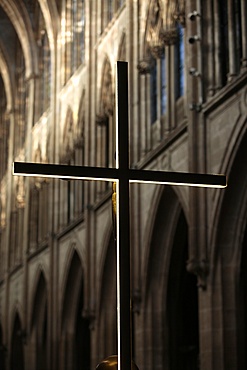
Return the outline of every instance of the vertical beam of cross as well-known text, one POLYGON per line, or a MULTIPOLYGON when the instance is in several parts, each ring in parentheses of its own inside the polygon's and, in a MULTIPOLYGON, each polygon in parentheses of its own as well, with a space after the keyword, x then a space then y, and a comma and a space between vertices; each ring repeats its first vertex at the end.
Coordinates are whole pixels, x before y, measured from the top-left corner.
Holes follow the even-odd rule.
MULTIPOLYGON (((128 176, 122 176, 121 181, 117 181, 117 299, 118 321, 118 370, 131 370, 131 327, 130 304, 130 235, 129 206, 129 180, 128 176)), ((127 63, 118 63, 116 71, 117 75, 116 90, 116 153, 116 166, 120 172, 127 175, 129 168, 129 149, 128 126, 128 67, 127 63)))

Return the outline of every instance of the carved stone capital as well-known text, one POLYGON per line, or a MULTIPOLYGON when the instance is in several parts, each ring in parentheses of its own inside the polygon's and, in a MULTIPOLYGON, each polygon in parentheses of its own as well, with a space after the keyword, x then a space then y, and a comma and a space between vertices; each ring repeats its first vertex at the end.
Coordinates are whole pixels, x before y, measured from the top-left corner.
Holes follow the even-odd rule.
POLYGON ((88 319, 89 323, 89 328, 90 330, 94 330, 95 326, 96 317, 94 309, 91 309, 87 308, 83 310, 81 314, 83 318, 88 319))
POLYGON ((178 33, 176 27, 169 29, 162 29, 161 33, 160 31, 160 36, 162 40, 164 45, 166 46, 170 46, 175 44, 178 40, 178 33))
POLYGON ((140 74, 143 75, 150 73, 151 69, 151 64, 149 60, 145 59, 144 59, 140 61, 139 62, 137 66, 137 68, 140 74))
POLYGON ((20 177, 22 176, 18 177, 16 187, 16 204, 17 208, 24 208, 25 206, 25 186, 24 177, 20 177))
POLYGON ((182 27, 185 27, 185 0, 176 0, 176 9, 174 11, 173 16, 174 20, 182 25, 182 27))
POLYGON ((150 51, 152 55, 153 55, 155 59, 161 59, 164 53, 164 46, 161 44, 157 44, 159 45, 150 45, 150 51))
POLYGON ((83 148, 84 140, 83 135, 82 135, 80 136, 79 136, 75 139, 74 144, 76 149, 78 149, 83 148))
POLYGON ((136 289, 133 291, 132 298, 132 309, 133 313, 137 313, 139 316, 141 309, 141 301, 142 301, 141 297, 141 293, 140 289, 136 289))
POLYGON ((199 260, 197 259, 193 258, 187 261, 187 265, 186 267, 188 272, 192 273, 196 275, 198 279, 198 287, 203 289, 204 290, 206 289, 207 283, 207 277, 209 273, 209 262, 206 260, 199 260))
POLYGON ((60 161, 63 163, 68 163, 70 161, 74 154, 74 148, 70 147, 67 145, 64 149, 64 150, 60 157, 60 161))
POLYGON ((96 124, 100 126, 105 126, 107 124, 108 120, 108 115, 104 112, 96 114, 96 124))

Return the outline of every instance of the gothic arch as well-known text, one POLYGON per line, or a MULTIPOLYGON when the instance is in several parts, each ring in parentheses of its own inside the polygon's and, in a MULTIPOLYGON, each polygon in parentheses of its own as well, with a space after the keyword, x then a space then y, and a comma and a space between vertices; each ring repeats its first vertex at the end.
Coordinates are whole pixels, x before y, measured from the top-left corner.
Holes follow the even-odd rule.
POLYGON ((98 352, 99 360, 106 357, 110 354, 117 354, 116 342, 117 344, 117 316, 116 293, 117 281, 116 277, 117 273, 116 260, 116 247, 114 240, 112 228, 110 228, 110 233, 108 233, 108 239, 107 248, 104 257, 103 269, 99 278, 100 283, 99 292, 99 308, 98 306, 99 324, 98 326, 99 330, 99 341, 98 352))
POLYGON ((48 296, 47 287, 47 274, 45 271, 43 266, 41 265, 39 265, 35 274, 33 281, 33 285, 31 291, 31 300, 30 305, 32 314, 30 318, 30 328, 32 329, 34 324, 35 302, 37 294, 41 295, 40 291, 41 292, 43 293, 44 291, 43 287, 45 287, 47 297, 48 296), (40 286, 42 286, 42 290, 40 287, 40 286))
POLYGON ((62 140, 62 147, 61 156, 63 161, 68 161, 71 157, 74 150, 74 127, 73 112, 71 107, 69 106, 67 110, 62 140))
POLYGON ((48 0, 50 1, 44 0, 38 0, 41 9, 45 20, 45 23, 48 35, 49 43, 53 59, 54 62, 54 50, 55 52, 54 46, 55 40, 58 32, 59 24, 58 19, 59 21, 58 12, 57 14, 56 4, 54 0, 48 0))
MULTIPOLYGON (((243 269, 247 264, 245 251, 247 220, 247 164, 246 159, 247 134, 246 123, 235 148, 233 148, 233 158, 231 158, 231 167, 229 171, 228 182, 228 187, 224 190, 221 198, 220 207, 218 214, 218 222, 214 231, 214 239, 211 263, 214 273, 211 279, 212 300, 211 303, 214 308, 215 302, 222 307, 220 317, 222 323, 219 335, 223 336, 225 348, 231 348, 231 351, 225 351, 221 359, 223 363, 230 363, 234 357, 238 363, 238 368, 245 368, 247 364, 247 360, 243 346, 247 343, 246 331, 247 323, 247 318, 244 313, 247 309, 247 303, 244 297, 245 293, 243 289, 246 285, 247 278, 243 269), (216 298, 220 296, 221 300, 216 298)), ((212 322, 213 328, 217 324, 213 309, 212 316, 212 322)), ((212 345, 215 346, 216 336, 212 340, 212 345)))
POLYGON ((36 47, 34 36, 31 24, 30 19, 25 8, 22 3, 23 2, 18 2, 18 3, 14 0, 1 0, 0 5, 6 13, 11 21, 15 29, 21 44, 25 60, 26 74, 26 78, 29 78, 30 76, 38 74, 38 65, 36 47))
POLYGON ((23 315, 24 317, 23 310, 21 305, 17 300, 12 308, 11 313, 11 323, 10 332, 13 332, 14 326, 14 321, 16 317, 18 317, 20 321, 20 323, 23 323, 24 320, 23 315))
MULTIPOLYGON (((114 105, 113 81, 111 64, 107 56, 104 61, 102 69, 101 86, 98 107, 98 112, 96 116, 96 125, 97 123, 96 132, 96 145, 97 151, 96 160, 97 166, 108 167, 113 167, 115 160, 115 124, 113 123, 114 105)), ((110 185, 106 182, 102 182, 101 184, 97 184, 97 192, 103 192, 107 190, 110 185)))
POLYGON ((76 255, 80 261, 80 263, 82 267, 84 275, 86 276, 86 262, 85 264, 86 258, 86 252, 84 248, 79 250, 77 246, 75 239, 74 241, 71 241, 69 249, 66 256, 66 262, 64 266, 64 270, 63 279, 61 283, 62 296, 61 299, 63 300, 64 298, 67 281, 69 273, 70 272, 73 259, 74 259, 76 255))
POLYGON ((61 300, 61 308, 62 306, 61 313, 61 328, 64 323, 63 318, 66 313, 64 312, 65 308, 64 307, 64 303, 66 299, 66 289, 68 288, 68 284, 70 273, 72 273, 74 264, 76 265, 76 269, 74 268, 75 271, 79 272, 79 277, 82 278, 83 276, 82 267, 82 263, 79 255, 77 250, 76 249, 76 244, 72 243, 68 253, 67 255, 66 262, 64 266, 64 270, 63 279, 61 282, 60 288, 62 293, 60 298, 61 300))
POLYGON ((75 251, 73 255, 67 276, 65 289, 62 302, 61 313, 62 311, 61 320, 61 342, 62 354, 60 360, 60 368, 65 370, 69 369, 77 370, 89 368, 90 362, 90 335, 89 318, 85 316, 85 293, 84 274, 78 253, 75 251))
POLYGON ((189 340, 195 339, 195 353, 192 361, 194 361, 198 354, 198 319, 197 292, 196 277, 188 273, 186 269, 186 264, 188 256, 188 227, 184 213, 178 198, 172 187, 167 186, 164 190, 161 196, 155 217, 149 249, 149 254, 146 258, 145 277, 145 287, 146 295, 143 299, 142 307, 144 311, 143 315, 145 331, 155 333, 153 339, 150 335, 143 333, 144 345, 148 366, 155 368, 158 359, 158 363, 162 363, 164 368, 175 369, 180 368, 176 362, 176 358, 183 358, 183 362, 191 365, 190 360, 187 355, 184 358, 178 344, 180 340, 189 352, 189 340), (180 319, 182 314, 187 315, 190 311, 184 306, 186 301, 182 287, 183 283, 187 293, 194 297, 191 303, 191 309, 195 315, 195 321, 192 317, 187 317, 188 322, 192 325, 193 333, 192 338, 187 339, 185 334, 186 318, 180 319), (179 307, 174 310, 178 301, 180 301, 179 307))
POLYGON ((47 368, 48 364, 47 360, 48 360, 47 352, 48 350, 47 346, 48 334, 48 299, 47 284, 43 273, 40 269, 39 273, 39 277, 36 285, 36 289, 33 302, 32 310, 31 333, 31 339, 33 348, 34 360, 33 365, 36 370, 41 370, 47 368))
POLYGON ((145 228, 145 234, 143 240, 147 241, 144 246, 144 268, 143 268, 145 279, 148 284, 148 269, 149 269, 148 265, 151 251, 150 248, 153 238, 155 225, 157 221, 157 213, 163 198, 165 197, 166 191, 169 195, 171 191, 172 196, 171 198, 167 194, 167 201, 164 205, 164 209, 169 217, 169 212, 170 202, 174 202, 175 207, 175 200, 178 201, 182 208, 187 222, 188 224, 188 219, 189 215, 188 205, 186 202, 186 198, 184 192, 184 188, 182 191, 181 187, 157 186, 153 195, 152 208, 150 209, 150 213, 155 216, 150 218, 148 223, 145 228))
POLYGON ((212 237, 212 243, 214 247, 212 255, 212 263, 216 263, 219 255, 224 258, 226 262, 232 258, 235 250, 235 256, 238 260, 239 264, 241 252, 238 247, 238 257, 236 254, 236 248, 239 244, 239 236, 241 239, 241 229, 243 229, 245 224, 244 211, 244 200, 246 196, 246 191, 245 193, 247 177, 246 161, 244 161, 247 138, 247 123, 246 119, 243 123, 234 140, 235 145, 234 146, 231 140, 227 147, 231 149, 225 155, 226 159, 223 164, 223 171, 228 175, 228 186, 225 190, 220 192, 218 205, 214 222, 217 226, 214 230, 212 237), (229 242, 226 244, 233 247, 230 249, 225 248, 225 241, 229 242), (224 230, 223 236, 220 231, 224 230), (230 213, 226 210, 231 209, 230 213), (229 235, 225 235, 226 231, 229 235), (220 245, 219 249, 219 242, 221 239, 220 245))
POLYGON ((6 348, 3 343, 3 331, 1 323, 0 324, 0 369, 5 370, 5 366, 6 352, 6 348))
POLYGON ((126 36, 125 32, 124 32, 121 37, 120 44, 118 52, 118 60, 121 61, 126 61, 127 56, 126 55, 126 36))
POLYGON ((103 64, 102 71, 101 88, 100 92, 99 107, 99 115, 98 113, 99 118, 106 119, 107 116, 112 116, 113 112, 113 87, 112 74, 112 70, 110 62, 108 58, 109 57, 106 57, 103 64))
POLYGON ((0 42, 0 71, 3 81, 5 89, 7 100, 7 109, 6 107, 7 112, 10 112, 13 108, 13 88, 12 84, 10 71, 8 66, 9 66, 7 59, 5 55, 4 50, 0 42))
POLYGON ((77 121, 75 127, 75 141, 76 147, 83 147, 84 143, 84 139, 85 115, 85 108, 86 110, 85 103, 85 89, 83 89, 80 101, 78 112, 78 116, 77 121))
POLYGON ((14 317, 11 341, 10 362, 12 370, 23 370, 25 369, 24 360, 24 340, 25 338, 19 314, 16 312, 14 317))
POLYGON ((170 247, 169 247, 172 243, 178 218, 181 211, 181 207, 177 198, 172 188, 167 185, 159 195, 159 200, 156 204, 156 212, 154 212, 152 231, 151 231, 148 245, 150 249, 146 251, 144 271, 146 289, 145 290, 147 293, 150 290, 151 278, 155 271, 155 277, 157 273, 163 269, 165 263, 165 268, 169 268, 169 255, 165 256, 165 253, 161 252, 160 246, 167 245, 166 253, 171 253, 170 247), (158 258, 157 261, 160 264, 154 268, 154 264, 153 259, 157 257, 160 253, 164 257, 158 258))

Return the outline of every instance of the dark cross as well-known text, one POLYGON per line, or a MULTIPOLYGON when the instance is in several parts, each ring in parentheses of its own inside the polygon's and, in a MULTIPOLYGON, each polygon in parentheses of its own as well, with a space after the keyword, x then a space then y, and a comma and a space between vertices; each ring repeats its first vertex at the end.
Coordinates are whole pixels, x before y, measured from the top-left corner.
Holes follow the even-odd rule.
POLYGON ((116 182, 117 204, 117 285, 118 335, 118 370, 131 370, 131 344, 130 291, 130 241, 129 202, 129 183, 134 182, 142 182, 156 184, 185 185, 190 186, 217 187, 221 188, 226 187, 226 177, 223 175, 197 174, 178 172, 169 172, 131 169, 129 167, 128 117, 128 66, 126 62, 117 62, 116 77, 116 162, 116 168, 106 168, 79 166, 73 166, 53 164, 26 163, 18 162, 13 163, 13 175, 47 177, 66 179, 97 180, 116 182))

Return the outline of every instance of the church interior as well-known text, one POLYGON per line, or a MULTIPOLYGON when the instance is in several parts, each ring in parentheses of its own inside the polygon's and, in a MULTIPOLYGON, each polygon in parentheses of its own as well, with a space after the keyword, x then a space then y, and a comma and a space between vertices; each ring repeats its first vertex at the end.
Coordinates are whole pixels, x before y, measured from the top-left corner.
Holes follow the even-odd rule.
POLYGON ((93 370, 104 358, 117 353, 117 277, 116 246, 111 183, 104 181, 63 180, 50 178, 13 176, 12 162, 26 162, 114 168, 116 164, 116 61, 128 61, 129 83, 129 167, 138 170, 153 170, 227 175, 228 186, 224 189, 134 183, 129 186, 131 305, 131 355, 140 370, 243 370, 247 368, 247 54, 247 0, 0 0, 0 370, 93 370))

